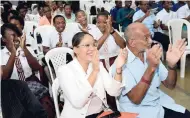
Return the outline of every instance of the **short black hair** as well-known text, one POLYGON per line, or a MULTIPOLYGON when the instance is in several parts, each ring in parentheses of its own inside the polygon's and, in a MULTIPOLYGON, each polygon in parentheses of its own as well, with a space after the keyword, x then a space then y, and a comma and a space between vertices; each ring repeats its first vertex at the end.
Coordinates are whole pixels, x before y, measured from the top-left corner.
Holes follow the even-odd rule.
POLYGON ((27 9, 24 3, 22 3, 18 5, 16 9, 19 13, 21 9, 26 9, 27 11, 27 9))
POLYGON ((2 13, 1 16, 3 23, 8 23, 8 17, 10 13, 9 11, 6 11, 2 13))
POLYGON ((58 18, 63 18, 65 20, 64 16, 60 15, 56 15, 53 19, 53 23, 55 23, 55 20, 58 18))
POLYGON ((66 6, 70 6, 71 8, 71 4, 66 3, 64 6, 65 9, 66 6))
POLYGON ((72 41, 72 45, 73 47, 77 47, 83 39, 85 35, 89 35, 93 37, 92 35, 86 32, 80 32, 76 33, 73 37, 72 41))
POLYGON ((7 29, 8 30, 9 29, 14 31, 19 37, 23 35, 22 34, 19 30, 16 25, 10 23, 6 23, 1 26, 1 31, 2 37, 5 37, 5 33, 7 29))
POLYGON ((78 10, 77 12, 76 10, 75 17, 77 16, 79 12, 81 12, 85 13, 85 11, 83 10, 78 10))
POLYGON ((18 11, 14 10, 10 10, 10 14, 11 13, 15 16, 19 16, 19 15, 18 11))
POLYGON ((107 12, 99 12, 97 16, 97 18, 100 16, 105 16, 107 19, 109 15, 107 12))
POLYGON ((24 24, 24 19, 22 17, 18 16, 14 16, 10 17, 10 20, 14 19, 19 21, 22 26, 24 27, 25 23, 24 24))

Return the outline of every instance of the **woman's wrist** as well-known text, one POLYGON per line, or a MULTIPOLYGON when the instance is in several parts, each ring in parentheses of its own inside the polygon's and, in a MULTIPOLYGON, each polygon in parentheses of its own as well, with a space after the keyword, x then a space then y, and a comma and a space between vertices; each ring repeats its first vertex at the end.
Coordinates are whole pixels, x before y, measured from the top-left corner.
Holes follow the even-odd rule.
POLYGON ((122 68, 116 68, 116 72, 118 75, 122 74, 122 68))

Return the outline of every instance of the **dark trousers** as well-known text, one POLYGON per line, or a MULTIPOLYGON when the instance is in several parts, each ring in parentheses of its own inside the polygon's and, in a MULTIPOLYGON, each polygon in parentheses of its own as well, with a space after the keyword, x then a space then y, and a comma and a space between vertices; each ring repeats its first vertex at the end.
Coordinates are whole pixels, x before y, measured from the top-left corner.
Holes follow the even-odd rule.
POLYGON ((168 50, 169 42, 170 44, 169 38, 170 37, 164 34, 159 32, 155 32, 154 35, 153 40, 160 42, 162 44, 164 51, 167 51, 168 50))
POLYGON ((187 109, 185 112, 186 113, 182 113, 174 111, 170 109, 168 109, 164 107, 163 107, 165 111, 165 113, 164 118, 190 118, 190 113, 187 109))
MULTIPOLYGON (((106 91, 107 102, 109 106, 110 107, 114 110, 117 110, 117 107, 115 97, 111 96, 109 94, 108 95, 106 91)), ((111 66, 112 65, 117 57, 117 56, 113 57, 112 56, 109 60, 111 66)), ((99 60, 102 62, 106 70, 109 71, 106 69, 105 60, 104 59, 99 60)))

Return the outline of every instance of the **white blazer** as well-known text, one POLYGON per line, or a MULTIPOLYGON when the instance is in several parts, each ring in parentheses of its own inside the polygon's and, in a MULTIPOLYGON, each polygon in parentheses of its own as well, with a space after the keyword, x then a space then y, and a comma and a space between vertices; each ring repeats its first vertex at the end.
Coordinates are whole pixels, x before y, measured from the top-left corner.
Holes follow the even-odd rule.
POLYGON ((87 75, 84 71, 82 67, 76 58, 68 64, 60 67, 58 70, 58 76, 60 86, 63 91, 64 95, 64 98, 65 102, 63 110, 61 114, 61 118, 85 118, 92 98, 91 96, 93 93, 97 95, 102 101, 105 106, 107 106, 106 95, 105 91, 107 91, 109 95, 114 96, 119 96, 123 87, 121 82, 116 81, 116 80, 111 78, 111 77, 105 69, 102 63, 100 63, 100 71, 98 75, 98 77, 95 83, 93 89, 87 80, 92 71, 92 66, 90 63, 87 71, 87 75))

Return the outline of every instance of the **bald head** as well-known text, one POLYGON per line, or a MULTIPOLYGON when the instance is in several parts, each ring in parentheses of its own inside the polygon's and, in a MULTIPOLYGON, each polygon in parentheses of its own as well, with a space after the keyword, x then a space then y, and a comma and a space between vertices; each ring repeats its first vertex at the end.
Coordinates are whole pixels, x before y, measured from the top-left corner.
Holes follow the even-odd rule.
POLYGON ((149 32, 148 28, 143 24, 141 23, 136 22, 138 23, 133 23, 129 25, 126 29, 124 34, 126 41, 131 40, 129 39, 134 39, 138 38, 138 34, 144 32, 149 32))

